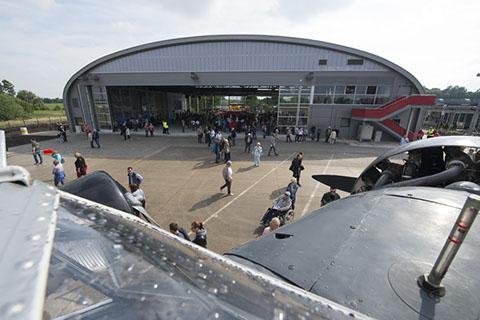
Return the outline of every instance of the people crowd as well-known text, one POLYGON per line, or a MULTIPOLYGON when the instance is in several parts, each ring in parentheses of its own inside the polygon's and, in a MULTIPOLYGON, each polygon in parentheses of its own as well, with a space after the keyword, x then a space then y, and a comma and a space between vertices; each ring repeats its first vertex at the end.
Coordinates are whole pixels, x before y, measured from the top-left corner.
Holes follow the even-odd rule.
MULTIPOLYGON (((254 167, 260 167, 263 154, 262 142, 258 140, 263 138, 268 149, 267 156, 279 155, 277 144, 280 138, 279 129, 275 127, 273 119, 266 116, 254 118, 240 117, 230 114, 212 114, 202 115, 187 112, 163 119, 157 119, 148 115, 144 115, 134 119, 121 119, 115 127, 114 131, 119 130, 123 140, 127 141, 132 139, 131 131, 136 132, 143 127, 146 137, 154 137, 156 122, 162 126, 162 135, 170 135, 170 124, 177 122, 181 125, 182 132, 189 130, 195 132, 198 144, 206 144, 215 155, 215 163, 225 163, 220 175, 225 183, 219 188, 222 192, 225 188, 228 196, 233 196, 233 181, 234 175, 232 157, 232 151, 235 146, 238 135, 243 133, 244 144, 243 148, 244 152, 252 154, 254 167), (262 132, 257 138, 257 127, 262 132)), ((275 231, 284 223, 283 217, 287 212, 295 210, 296 196, 301 187, 300 180, 303 169, 303 152, 298 152, 293 159, 289 168, 292 176, 283 193, 275 199, 262 218, 260 223, 266 228, 259 234, 266 235, 275 231)), ((202 221, 196 220, 191 223, 190 234, 175 222, 168 224, 171 233, 188 241, 192 241, 200 246, 207 247, 207 231, 202 221)), ((290 127, 284 131, 287 142, 304 143, 309 138, 313 141, 320 141, 321 128, 312 127, 308 130, 301 127, 290 127)), ((140 173, 134 171, 133 167, 127 167, 127 182, 130 193, 145 209, 146 205, 146 196, 141 186, 144 179, 140 173)), ((52 150, 51 155, 53 162, 52 174, 55 186, 60 187, 64 185, 67 177, 64 167, 65 160, 57 150, 52 150)), ((87 161, 81 153, 75 151, 74 156, 75 173, 78 179, 88 174, 88 168, 87 161)), ((86 124, 84 128, 91 148, 100 148, 100 135, 98 130, 86 124)), ((44 160, 40 144, 35 140, 31 139, 32 155, 36 165, 42 165, 44 160)), ((335 144, 338 136, 338 129, 328 127, 325 132, 325 143, 335 144)), ((321 207, 340 198, 333 188, 322 196, 321 207)), ((61 142, 67 142, 67 138, 65 126, 59 124, 58 129, 61 142)))

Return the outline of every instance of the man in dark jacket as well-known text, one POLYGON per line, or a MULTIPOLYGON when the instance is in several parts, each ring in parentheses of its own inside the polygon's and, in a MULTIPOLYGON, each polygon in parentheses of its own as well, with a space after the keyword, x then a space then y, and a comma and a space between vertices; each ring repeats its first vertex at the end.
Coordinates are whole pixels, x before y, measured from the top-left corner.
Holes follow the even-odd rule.
POLYGON ((322 198, 321 201, 321 206, 323 206, 327 204, 336 200, 340 199, 340 197, 336 192, 336 188, 332 187, 330 187, 330 191, 325 193, 322 198))
POLYGON ((136 185, 140 186, 143 180, 143 177, 139 174, 135 172, 134 172, 132 167, 128 167, 127 170, 127 174, 129 187, 132 193, 134 192, 134 185, 136 185))
POLYGON ((97 146, 97 148, 100 148, 99 140, 100 136, 99 138, 99 133, 95 128, 92 132, 91 148, 92 147, 93 149, 94 145, 93 143, 94 141, 97 146))
POLYGON ((297 180, 298 187, 299 186, 301 186, 300 181, 300 174, 303 169, 304 171, 304 168, 302 164, 303 157, 303 153, 301 152, 300 151, 294 159, 293 159, 290 167, 289 170, 293 172, 293 178, 294 176, 297 180))

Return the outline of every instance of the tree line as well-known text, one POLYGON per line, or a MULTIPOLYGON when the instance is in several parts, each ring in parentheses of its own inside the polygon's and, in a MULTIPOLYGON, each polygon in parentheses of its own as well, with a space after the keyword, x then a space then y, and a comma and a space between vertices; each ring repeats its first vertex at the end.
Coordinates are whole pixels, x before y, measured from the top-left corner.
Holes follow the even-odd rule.
POLYGON ((460 86, 449 86, 445 89, 433 88, 429 89, 424 87, 426 93, 434 95, 438 98, 447 99, 469 99, 479 101, 480 99, 480 89, 473 92, 467 90, 467 88, 460 86))
POLYGON ((0 82, 0 120, 10 120, 20 118, 27 118, 31 116, 35 110, 49 110, 45 103, 63 103, 63 100, 59 98, 42 98, 30 91, 26 90, 21 90, 16 93, 14 84, 5 79, 0 82))

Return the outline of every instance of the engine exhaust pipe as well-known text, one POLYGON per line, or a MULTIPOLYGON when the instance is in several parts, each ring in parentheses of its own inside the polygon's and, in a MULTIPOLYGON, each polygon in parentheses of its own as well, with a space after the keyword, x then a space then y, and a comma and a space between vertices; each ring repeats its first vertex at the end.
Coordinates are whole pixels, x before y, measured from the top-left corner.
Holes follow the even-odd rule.
POLYGON ((441 285, 441 282, 444 277, 471 227, 480 209, 480 196, 472 194, 468 196, 468 197, 442 249, 440 254, 430 272, 428 275, 421 275, 417 280, 417 284, 424 290, 436 296, 441 297, 445 295, 446 291, 445 287, 441 285))

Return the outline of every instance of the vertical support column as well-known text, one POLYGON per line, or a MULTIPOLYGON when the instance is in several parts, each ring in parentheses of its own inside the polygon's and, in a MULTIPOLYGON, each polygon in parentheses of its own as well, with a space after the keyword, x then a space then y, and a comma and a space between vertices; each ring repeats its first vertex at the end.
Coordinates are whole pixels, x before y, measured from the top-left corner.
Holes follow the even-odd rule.
POLYGON ((406 128, 405 136, 406 134, 408 138, 408 134, 410 130, 412 120, 413 116, 413 113, 415 109, 412 107, 411 107, 408 120, 406 128))
POLYGON ((314 94, 315 86, 311 86, 310 94, 309 105, 309 109, 307 123, 307 129, 309 125, 311 127, 312 127, 312 123, 310 123, 310 121, 312 109, 314 97, 314 94))
POLYGON ((477 123, 479 119, 479 107, 476 107, 475 110, 475 112, 472 119, 471 124, 468 130, 468 134, 472 134, 477 127, 477 123))
POLYGON ((277 109, 277 123, 276 127, 279 128, 280 109, 280 104, 281 92, 282 88, 279 86, 278 90, 278 94, 277 109))
POLYGON ((7 165, 7 159, 6 154, 7 156, 6 149, 5 131, 0 129, 0 169, 3 168, 5 168, 7 165))
POLYGON ((82 96, 82 93, 80 88, 80 84, 77 84, 77 92, 79 97, 79 101, 81 112, 82 110, 83 120, 84 124, 88 123, 88 120, 85 111, 85 107, 84 100, 82 96))
POLYGON ((300 110, 300 106, 301 94, 302 86, 300 86, 298 87, 297 104, 297 109, 296 116, 295 127, 298 128, 299 118, 300 110))

